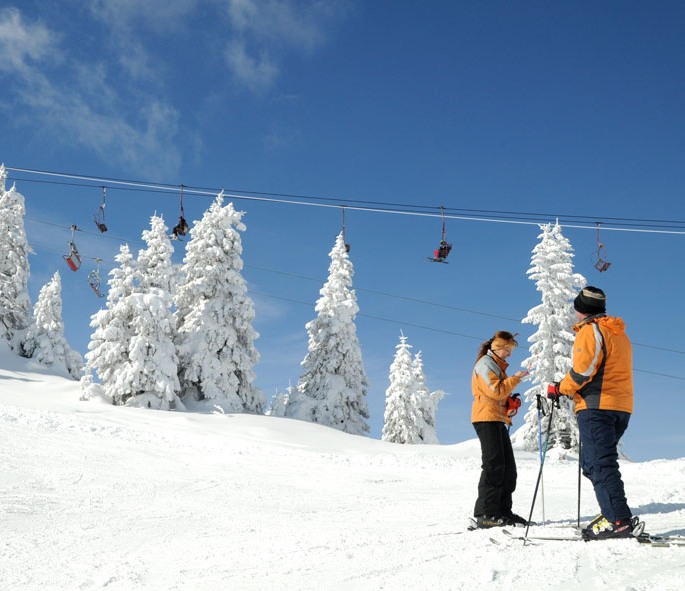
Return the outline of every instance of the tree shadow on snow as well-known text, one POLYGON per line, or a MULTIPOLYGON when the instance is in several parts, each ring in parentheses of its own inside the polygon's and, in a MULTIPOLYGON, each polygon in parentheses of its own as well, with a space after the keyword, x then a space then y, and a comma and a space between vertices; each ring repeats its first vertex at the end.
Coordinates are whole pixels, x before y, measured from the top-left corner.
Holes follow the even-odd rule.
POLYGON ((12 376, 8 375, 0 374, 0 379, 4 379, 8 380, 26 382, 37 382, 40 380, 24 377, 12 376))

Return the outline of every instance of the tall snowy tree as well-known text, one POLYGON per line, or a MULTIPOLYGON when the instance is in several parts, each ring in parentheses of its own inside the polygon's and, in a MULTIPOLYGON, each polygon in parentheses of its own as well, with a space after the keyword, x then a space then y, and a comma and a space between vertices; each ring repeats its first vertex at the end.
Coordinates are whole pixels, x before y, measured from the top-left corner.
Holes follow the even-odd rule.
POLYGON ((417 385, 415 368, 407 338, 402 334, 400 338, 400 342, 396 347, 395 357, 391 365, 389 374, 390 384, 386 391, 384 422, 382 433, 382 440, 394 443, 407 444, 414 444, 423 443, 422 434, 426 431, 426 427, 420 402, 417 395, 417 385))
MULTIPOLYGON (((536 281, 536 288, 541 294, 542 303, 531 309, 522 321, 537 326, 537 331, 528 339, 530 356, 522 362, 530 369, 532 387, 526 391, 524 396, 530 405, 525 417, 525 424, 514 434, 514 440, 524 444, 525 449, 532 451, 539 448, 538 412, 536 394, 545 397, 547 384, 561 379, 570 368, 574 335, 572 328, 575 322, 572 301, 581 287, 585 286, 587 280, 580 274, 574 273, 572 261, 573 256, 571 243, 563 236, 561 226, 557 223, 541 225, 542 233, 537 237, 541 240, 532 251, 531 266, 527 273, 530 279, 536 281)), ((560 401, 561 407, 555 411, 549 435, 549 446, 577 451, 579 436, 572 400, 563 396, 560 401)), ((541 430, 543 441, 546 437, 548 420, 542 420, 541 430)))
POLYGON ((121 369, 120 381, 126 381, 124 390, 134 395, 125 404, 167 410, 176 408, 176 400, 180 389, 177 372, 178 362, 174 343, 175 329, 175 320, 171 310, 173 303, 172 289, 175 283, 172 259, 173 249, 167 233, 168 229, 161 217, 152 215, 150 229, 143 232, 142 237, 147 247, 139 251, 136 268, 139 280, 132 294, 128 296, 129 304, 135 311, 131 325, 131 337, 128 347, 128 360, 121 369))
POLYGON ((219 406, 226 412, 240 412, 263 413, 265 402, 264 396, 254 384, 255 374, 253 369, 260 357, 253 342, 259 337, 252 325, 254 317, 254 305, 247 293, 247 286, 241 272, 243 267, 240 232, 247 229, 241 220, 244 213, 235 210, 232 203, 222 207, 223 192, 190 231, 191 239, 188 243, 175 300, 177 329, 176 343, 179 356, 179 375, 183 400, 207 400, 219 406))
POLYGON ((28 290, 29 268, 28 255, 31 251, 27 241, 24 225, 25 211, 24 197, 13 186, 9 191, 5 190, 7 174, 3 164, 0 168, 0 337, 8 341, 11 348, 17 353, 21 353, 21 345, 30 323, 31 306, 28 290))
POLYGON ((309 337, 308 352, 301 364, 303 369, 296 390, 289 399, 286 411, 286 416, 321 424, 354 434, 365 434, 370 431, 366 421, 369 417, 366 400, 368 381, 363 365, 360 345, 356 333, 355 318, 359 309, 352 286, 353 268, 341 233, 329 255, 331 260, 328 279, 320 291, 320 296, 315 307, 318 316, 306 324, 309 337))
POLYGON ((431 392, 427 386, 426 377, 424 373, 422 357, 420 350, 415 356, 412 365, 412 370, 414 378, 416 397, 422 416, 424 423, 419 434, 422 443, 429 444, 439 444, 436 429, 436 417, 438 404, 445 394, 443 390, 438 390, 431 392))
POLYGON ((123 404, 135 393, 131 388, 131 384, 123 380, 123 374, 120 370, 129 362, 129 347, 133 335, 132 326, 137 310, 132 304, 131 298, 137 286, 136 265, 128 245, 121 245, 119 254, 114 258, 118 265, 110 271, 108 281, 108 293, 105 308, 91 316, 90 326, 94 329, 88 346, 84 375, 81 381, 81 400, 87 400, 100 393, 114 404, 123 404), (93 382, 94 371, 99 379, 100 383, 93 382))
POLYGON ((74 379, 80 379, 83 363, 81 355, 69 346, 64 334, 64 326, 62 314, 61 279, 59 272, 55 272, 50 281, 42 287, 33 311, 33 318, 26 335, 22 348, 25 356, 45 365, 64 370, 74 379))

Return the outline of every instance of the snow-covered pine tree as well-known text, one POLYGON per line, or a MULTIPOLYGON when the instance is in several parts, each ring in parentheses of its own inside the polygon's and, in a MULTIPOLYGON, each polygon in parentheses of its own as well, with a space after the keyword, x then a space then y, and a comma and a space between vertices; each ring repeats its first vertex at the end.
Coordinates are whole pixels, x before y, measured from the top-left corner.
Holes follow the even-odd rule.
POLYGON ((135 310, 131 326, 131 336, 128 348, 128 360, 121 369, 123 374, 121 379, 128 382, 124 389, 134 395, 126 401, 127 405, 167 410, 176 408, 177 396, 180 390, 178 378, 178 361, 174 343, 175 321, 172 311, 173 299, 172 291, 175 283, 172 259, 173 249, 167 233, 168 229, 161 217, 152 215, 150 229, 143 232, 142 237, 147 247, 139 251, 136 268, 139 281, 132 294, 128 296, 128 304, 135 310))
POLYGON ((119 254, 114 258, 118 265, 109 272, 108 293, 105 308, 92 315, 90 325, 94 330, 91 336, 86 355, 86 364, 81 382, 81 400, 87 400, 96 395, 102 395, 114 404, 124 404, 134 393, 129 382, 123 379, 125 375, 120 371, 129 361, 129 348, 132 335, 132 326, 137 310, 132 304, 131 298, 137 286, 136 265, 128 245, 121 245, 119 254), (93 381, 93 372, 97 375, 100 385, 93 381))
POLYGON ((253 327, 254 305, 247 292, 247 286, 241 272, 243 267, 240 232, 247 229, 241 220, 244 213, 236 211, 232 203, 224 206, 222 192, 191 230, 181 274, 181 282, 175 295, 177 332, 176 342, 179 359, 179 375, 183 401, 206 400, 228 412, 263 413, 265 402, 264 396, 254 383, 254 367, 260 358, 254 342, 259 336, 253 327))
POLYGON ((64 325, 62 315, 61 279, 59 272, 55 272, 50 281, 42 287, 33 311, 33 319, 27 331, 25 340, 22 346, 23 355, 45 365, 64 370, 74 379, 80 379, 83 363, 81 355, 69 346, 64 334, 64 325))
POLYGON ((368 383, 354 321, 359 308, 352 288, 353 266, 348 255, 342 233, 340 233, 329 255, 331 260, 328 279, 321 290, 315 308, 318 316, 305 325, 309 335, 308 352, 301 364, 303 369, 296 390, 290 398, 286 410, 286 416, 326 425, 349 433, 363 435, 370 431, 366 421, 369 417, 366 399, 368 383))
POLYGON ((265 412, 265 415, 278 417, 282 417, 286 416, 286 411, 289 399, 295 389, 294 386, 290 385, 285 392, 277 391, 272 398, 265 412))
POLYGON ((441 390, 437 390, 432 392, 427 388, 426 377, 423 368, 423 364, 421 352, 419 350, 414 357, 412 364, 415 386, 415 395, 423 418, 424 424, 419 435, 422 443, 427 444, 439 444, 436 429, 436 418, 438 403, 444 397, 445 392, 441 390))
POLYGON ((415 368, 410 350, 412 346, 407 343, 407 337, 401 334, 399 343, 396 347, 396 352, 390 368, 389 376, 390 384, 386 391, 384 421, 382 432, 382 440, 394 443, 407 444, 414 444, 423 443, 422 434, 426 432, 427 428, 422 412, 421 403, 417 395, 417 386, 415 368))
POLYGON ((5 167, 1 164, 0 169, 0 338, 7 340, 12 350, 19 354, 30 320, 31 305, 28 291, 29 267, 28 255, 31 251, 27 240, 24 226, 25 210, 24 197, 13 187, 8 191, 4 190, 7 176, 5 167))
MULTIPOLYGON (((532 387, 525 392, 524 397, 530 404, 525 417, 525 423, 514 435, 514 441, 522 443, 527 450, 532 451, 539 449, 538 415, 536 394, 545 397, 547 383, 561 380, 571 366, 574 335, 572 328, 575 321, 572 302, 578 291, 587 282, 583 276, 573 271, 573 250, 569 240, 563 236, 561 227, 558 223, 541 225, 542 233, 537 237, 541 240, 532 251, 531 266, 527 273, 536 283, 536 289, 541 293, 542 303, 531 309, 522 321, 537 326, 537 331, 528 339, 530 356, 522 364, 530 368, 532 387)), ((572 400, 567 397, 561 397, 561 408, 555 410, 549 436, 549 446, 577 451, 579 438, 572 400)), ((543 419, 541 431, 544 442, 548 421, 543 419)))

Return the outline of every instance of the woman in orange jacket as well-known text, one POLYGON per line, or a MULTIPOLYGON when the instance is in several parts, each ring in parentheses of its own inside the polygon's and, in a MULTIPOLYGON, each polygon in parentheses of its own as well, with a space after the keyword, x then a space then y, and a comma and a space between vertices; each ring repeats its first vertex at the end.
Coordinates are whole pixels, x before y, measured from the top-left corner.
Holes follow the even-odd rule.
POLYGON ((499 331, 490 339, 482 343, 472 375, 472 391, 474 398, 472 408, 472 421, 481 445, 482 471, 478 487, 478 496, 474 510, 476 525, 483 528, 516 524, 527 525, 526 520, 512 512, 512 495, 516 487, 517 474, 515 460, 509 434, 511 419, 520 404, 517 393, 512 397, 513 390, 529 372, 520 370, 510 377, 506 376, 507 359, 518 344, 513 335, 506 331, 499 331))

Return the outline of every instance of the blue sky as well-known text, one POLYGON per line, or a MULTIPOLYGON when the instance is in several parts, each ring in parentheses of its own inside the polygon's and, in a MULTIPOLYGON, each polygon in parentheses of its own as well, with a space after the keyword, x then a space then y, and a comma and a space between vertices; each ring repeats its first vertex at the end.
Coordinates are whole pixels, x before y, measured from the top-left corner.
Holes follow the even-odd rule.
MULTIPOLYGON (((305 327, 328 271, 328 253, 342 224, 343 205, 361 311, 357 325, 369 379, 372 436, 380 436, 388 371, 401 330, 422 355, 430 387, 448 392, 438 411, 438 437, 445 444, 472 438, 470 374, 478 344, 499 328, 521 332, 523 342, 534 330, 518 321, 540 298, 526 274, 539 231, 534 221, 560 219, 575 250, 576 271, 607 292, 610 312, 624 318, 634 345, 636 412, 624 441, 626 453, 637 460, 682 457, 685 447, 680 410, 685 390, 682 296, 685 219, 685 36, 685 6, 680 2, 489 2, 169 0, 163 3, 126 0, 50 3, 25 0, 0 7, 0 160, 8 167, 208 189, 183 195, 186 219, 198 220, 218 189, 244 196, 261 195, 273 200, 234 199, 248 228, 243 236, 245 272, 257 309, 258 383, 268 397, 297 380, 307 344, 305 327), (456 216, 447 219, 447 238, 454 246, 448 266, 426 262, 441 236, 440 205, 456 216), (595 271, 598 221, 611 268, 603 274, 595 271), (353 209, 373 202, 432 215, 405 215, 353 209), (315 197, 317 206, 288 204, 273 194, 315 197), (467 219, 456 210, 482 210, 481 220, 467 219)), ((170 228, 179 218, 179 191, 147 191, 107 182, 106 234, 100 234, 93 223, 105 183, 11 171, 10 180, 26 198, 28 236, 36 252, 31 258, 31 297, 57 269, 62 274, 66 332, 72 346, 85 353, 90 332, 88 319, 101 305, 85 280, 99 256, 103 280, 122 240, 137 250, 152 213, 163 214, 170 228), (85 260, 81 271, 72 274, 63 261, 72 223, 80 228, 75 240, 85 260)), ((514 368, 527 355, 520 350, 511 358, 514 368)))

